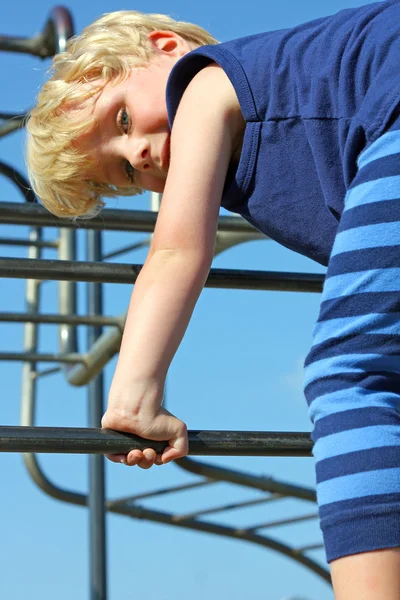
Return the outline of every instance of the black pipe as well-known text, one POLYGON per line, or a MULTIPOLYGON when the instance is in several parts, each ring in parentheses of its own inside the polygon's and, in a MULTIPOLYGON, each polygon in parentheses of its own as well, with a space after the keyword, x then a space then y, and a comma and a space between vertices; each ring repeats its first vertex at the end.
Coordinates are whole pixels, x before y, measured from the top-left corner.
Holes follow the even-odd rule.
MULTIPOLYGON (((130 434, 97 428, 66 428, 1 426, 0 431, 0 452, 99 454, 124 454, 134 449, 154 448, 160 454, 166 446, 168 442, 153 442, 130 434)), ((309 434, 304 432, 221 431, 210 431, 194 430, 188 432, 189 438, 189 455, 217 456, 311 456, 312 442, 309 434)))
MULTIPOLYGON (((157 212, 140 210, 105 209, 96 218, 82 218, 77 220, 57 218, 40 205, 27 206, 12 202, 0 202, 0 224, 47 226, 61 228, 92 229, 99 230, 136 231, 151 233, 154 229, 158 214, 157 212)), ((254 233, 255 229, 248 223, 242 219, 237 217, 224 216, 219 218, 218 225, 219 231, 244 232, 254 233)))
MULTIPOLYGON (((39 260, 15 258, 0 258, 0 277, 38 279, 64 281, 76 281, 131 284, 135 282, 143 265, 129 264, 114 263, 108 264, 97 262, 86 262, 59 260, 39 260)), ((319 274, 292 273, 286 272, 269 272, 265 271, 212 269, 206 283, 206 287, 232 289, 289 291, 318 293, 322 291, 324 276, 319 274)))

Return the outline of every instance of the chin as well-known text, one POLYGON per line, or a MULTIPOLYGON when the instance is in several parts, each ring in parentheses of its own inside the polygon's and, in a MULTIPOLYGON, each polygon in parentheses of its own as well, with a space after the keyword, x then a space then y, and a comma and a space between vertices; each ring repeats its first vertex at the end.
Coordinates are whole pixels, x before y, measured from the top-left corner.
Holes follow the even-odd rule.
POLYGON ((159 193, 163 193, 164 191, 166 182, 165 181, 161 181, 154 184, 149 187, 149 191, 159 193))

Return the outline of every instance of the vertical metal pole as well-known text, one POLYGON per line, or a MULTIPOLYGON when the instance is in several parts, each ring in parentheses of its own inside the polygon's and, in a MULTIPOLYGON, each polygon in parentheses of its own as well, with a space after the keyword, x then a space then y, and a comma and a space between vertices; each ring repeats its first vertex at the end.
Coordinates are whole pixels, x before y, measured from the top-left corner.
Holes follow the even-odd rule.
MULTIPOLYGON (((90 533, 90 600, 107 600, 106 553, 106 524, 104 456, 91 455, 89 459, 89 495, 90 533)), ((104 387, 103 374, 101 373, 88 384, 89 427, 99 427, 104 410, 104 387)), ((88 287, 88 297, 87 306, 89 315, 97 315, 102 314, 102 283, 90 283, 88 287)), ((101 261, 102 257, 101 238, 101 232, 87 231, 87 261, 101 261)), ((90 326, 88 330, 88 348, 90 349, 94 342, 101 334, 101 326, 90 326)))

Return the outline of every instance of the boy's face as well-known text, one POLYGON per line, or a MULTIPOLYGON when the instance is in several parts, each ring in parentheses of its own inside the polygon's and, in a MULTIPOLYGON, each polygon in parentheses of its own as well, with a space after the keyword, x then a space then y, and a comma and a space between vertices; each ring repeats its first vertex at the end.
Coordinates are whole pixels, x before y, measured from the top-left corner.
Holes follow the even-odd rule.
POLYGON ((134 185, 143 189, 158 192, 163 192, 168 171, 170 154, 170 133, 165 96, 168 77, 176 61, 191 48, 185 46, 178 51, 172 52, 173 43, 169 37, 167 51, 161 51, 153 61, 145 68, 132 68, 129 77, 116 85, 111 83, 107 84, 95 98, 94 103, 89 109, 95 120, 95 126, 89 133, 81 137, 78 141, 79 146, 95 160, 96 166, 84 175, 97 183, 105 183, 120 187, 130 187, 134 185))

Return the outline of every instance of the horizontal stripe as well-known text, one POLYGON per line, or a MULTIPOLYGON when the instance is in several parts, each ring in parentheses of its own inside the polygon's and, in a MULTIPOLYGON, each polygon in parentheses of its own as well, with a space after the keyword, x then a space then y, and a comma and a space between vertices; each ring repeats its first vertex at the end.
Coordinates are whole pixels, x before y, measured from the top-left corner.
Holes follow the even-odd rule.
POLYGON ((336 478, 332 480, 325 481, 318 485, 318 498, 320 506, 334 501, 348 500, 356 498, 364 497, 375 494, 378 489, 383 493, 398 493, 400 490, 400 469, 398 467, 387 469, 354 474, 336 478))
MULTIPOLYGON (((356 396, 358 388, 377 392, 380 391, 385 392, 389 395, 387 404, 392 406, 391 394, 400 394, 400 374, 396 373, 383 371, 365 372, 361 378, 359 373, 342 373, 332 376, 322 376, 318 379, 313 381, 303 389, 309 406, 314 410, 314 404, 319 401, 323 404, 325 396, 332 394, 342 394, 342 398, 350 398, 349 402, 351 403, 353 396, 348 393, 342 393, 351 388, 356 396)), ((342 399, 341 406, 346 406, 342 399)), ((372 406, 372 401, 369 399, 369 405, 372 406)), ((310 417, 313 414, 310 408, 310 417)), ((339 407, 335 408, 335 410, 339 410, 339 407)), ((354 408, 353 405, 348 408, 354 408)))
POLYGON ((333 412, 337 414, 341 412, 357 409, 361 407, 376 408, 393 408, 397 410, 400 406, 400 374, 394 382, 392 377, 368 377, 365 386, 358 385, 348 382, 347 387, 325 392, 320 388, 320 393, 310 404, 309 412, 310 418, 313 423, 323 418, 330 416, 333 412), (374 383, 377 387, 366 387, 374 383), (347 391, 351 386, 351 394, 347 391))
POLYGON ((317 345, 330 338, 335 337, 340 337, 361 332, 366 333, 371 333, 395 335, 400 333, 400 312, 385 314, 375 313, 353 317, 338 318, 320 322, 315 325, 313 336, 313 345, 317 345))
MULTIPOLYGON (((307 364, 323 359, 331 358, 336 361, 338 355, 347 356, 345 355, 376 354, 384 354, 388 356, 396 355, 400 356, 400 335, 393 336, 373 333, 371 334, 351 334, 347 336, 334 338, 330 338, 319 344, 313 346, 307 358, 307 364)), ((400 369, 400 359, 398 368, 400 369)))
POLYGON ((373 293, 356 294, 338 299, 323 301, 320 306, 320 313, 318 321, 321 322, 328 319, 343 318, 358 315, 365 315, 371 313, 392 313, 400 311, 400 296, 398 292, 377 292, 373 293))
POLYGON ((395 425, 400 426, 400 416, 396 409, 389 408, 377 408, 366 406, 360 406, 358 408, 344 412, 335 412, 324 418, 319 419, 316 423, 313 432, 313 438, 317 440, 322 437, 336 434, 343 431, 354 430, 366 427, 395 425))
POLYGON ((361 205, 349 210, 347 209, 342 215, 340 222, 340 230, 342 231, 356 227, 370 224, 381 223, 386 223, 400 221, 400 204, 397 198, 389 201, 373 202, 361 205))
POLYGON ((398 175, 400 171, 399 167, 400 157, 400 142, 397 146, 397 153, 390 155, 385 155, 366 165, 361 169, 358 172, 350 189, 355 185, 359 185, 367 181, 372 181, 378 179, 382 179, 398 175))
POLYGON ((354 517, 361 515, 365 516, 370 515, 375 515, 379 513, 388 513, 394 510, 398 512, 400 520, 400 492, 378 494, 376 492, 367 497, 355 498, 351 500, 345 500, 328 503, 320 508, 320 513, 321 521, 327 524, 330 522, 338 522, 343 519, 354 517))
POLYGON ((399 474, 400 476, 399 457, 399 431, 397 431, 397 435, 393 435, 393 445, 388 445, 377 447, 380 444, 375 444, 375 440, 379 442, 385 439, 384 433, 379 441, 376 438, 376 432, 370 430, 372 448, 365 449, 358 451, 352 451, 317 462, 316 471, 317 484, 340 477, 357 473, 365 473, 371 471, 376 471, 394 468, 399 468, 399 474))
POLYGON ((361 169, 369 163, 389 155, 395 154, 400 152, 400 130, 396 130, 385 133, 381 136, 368 148, 359 155, 357 162, 358 168, 361 169))
MULTIPOLYGON (((400 428, 398 424, 394 425, 365 427, 357 430, 352 429, 321 438, 316 442, 313 449, 313 453, 317 461, 317 471, 322 480, 341 474, 343 475, 350 472, 355 472, 363 470, 351 456, 347 454, 379 448, 396 447, 396 458, 397 462, 395 466, 399 464, 400 428), (342 463, 344 471, 335 475, 329 475, 329 469, 327 466, 327 461, 334 458, 342 463), (346 468, 353 469, 355 471, 346 471, 346 468), (322 472, 327 468, 326 474, 322 472)), ((370 460, 368 464, 373 464, 370 460)), ((335 465, 335 469, 340 467, 335 465)), ((386 464, 387 468, 391 465, 386 464)))
POLYGON ((383 268, 400 267, 400 245, 395 245, 383 248, 380 247, 376 248, 359 249, 354 252, 344 252, 332 258, 329 264, 329 276, 333 276, 348 273, 352 273, 372 269, 383 268))
POLYGON ((391 246, 400 245, 400 223, 396 222, 394 223, 376 224, 365 226, 361 226, 355 229, 339 231, 335 239, 332 252, 332 257, 344 252, 356 251, 360 249, 379 247, 384 248, 391 246))
POLYGON ((320 323, 328 320, 365 315, 372 313, 386 314, 397 313, 400 308, 399 292, 378 293, 372 293, 356 294, 333 299, 321 303, 318 321, 320 323))
POLYGON ((305 386, 310 384, 313 381, 323 376, 335 375, 341 373, 359 373, 361 378, 365 372, 382 371, 391 371, 398 373, 400 369, 400 361, 399 357, 385 356, 378 354, 351 354, 343 356, 338 356, 334 362, 331 358, 323 359, 307 364, 305 371, 305 386))
POLYGON ((400 289, 400 268, 388 268, 386 269, 372 269, 365 271, 360 271, 356 274, 352 273, 334 276, 328 276, 325 280, 323 294, 324 301, 354 294, 358 294, 367 292, 398 292, 400 289))
POLYGON ((395 199, 398 199, 400 186, 400 175, 379 180, 369 181, 352 188, 347 192, 345 200, 345 206, 346 210, 353 208, 360 205, 375 202, 387 201, 395 199))

